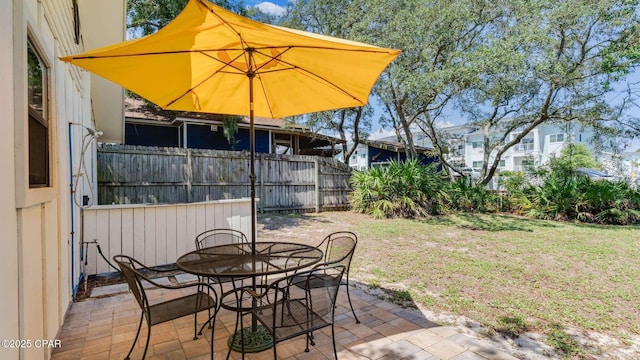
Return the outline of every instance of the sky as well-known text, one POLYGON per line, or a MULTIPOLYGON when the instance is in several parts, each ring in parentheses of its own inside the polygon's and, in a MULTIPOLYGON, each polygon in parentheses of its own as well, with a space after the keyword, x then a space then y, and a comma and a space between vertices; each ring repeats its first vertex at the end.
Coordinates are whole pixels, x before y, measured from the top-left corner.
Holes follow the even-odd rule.
POLYGON ((258 8, 265 13, 278 16, 283 14, 288 0, 275 0, 271 1, 251 0, 244 0, 245 5, 258 8))

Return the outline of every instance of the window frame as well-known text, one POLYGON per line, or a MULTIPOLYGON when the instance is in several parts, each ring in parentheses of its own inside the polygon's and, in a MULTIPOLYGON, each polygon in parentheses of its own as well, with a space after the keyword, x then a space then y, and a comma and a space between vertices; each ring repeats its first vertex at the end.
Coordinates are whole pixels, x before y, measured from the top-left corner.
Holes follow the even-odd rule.
POLYGON ((27 13, 27 26, 21 31, 14 32, 14 44, 22 44, 14 49, 14 62, 13 67, 17 85, 14 89, 14 131, 15 151, 14 155, 15 163, 15 198, 16 208, 26 208, 52 201, 56 199, 58 185, 56 163, 54 158, 57 146, 55 134, 56 123, 55 88, 55 78, 56 70, 53 65, 55 57, 54 51, 41 40, 46 38, 37 27, 31 25, 36 23, 31 16, 27 13), (47 71, 48 127, 47 131, 48 141, 48 175, 49 181, 47 186, 37 187, 30 187, 29 182, 29 124, 28 75, 28 43, 39 57, 47 71))
MULTIPOLYGON (((42 103, 42 111, 39 112, 31 106, 31 98, 27 95, 27 113, 28 119, 27 130, 29 137, 28 143, 29 159, 29 171, 28 185, 30 189, 39 188, 46 188, 51 186, 51 132, 49 119, 51 114, 50 97, 50 85, 49 87, 51 69, 46 65, 40 52, 35 46, 29 36, 27 39, 27 53, 29 53, 30 47, 38 60, 42 68, 42 103), (46 142, 43 149, 44 153, 44 181, 32 183, 31 160, 31 151, 33 150, 31 140, 31 135, 34 130, 31 126, 31 118, 44 128, 46 142)), ((27 93, 29 90, 29 78, 27 75, 27 93)), ((27 63, 29 62, 29 57, 27 54, 27 63)))
POLYGON ((520 141, 516 146, 516 150, 519 151, 533 151, 535 147, 535 139, 532 137, 525 137, 520 140, 520 141))
POLYGON ((550 134, 549 137, 549 142, 552 143, 563 143, 564 141, 564 133, 558 133, 554 134, 550 134), (558 140, 558 136, 560 136, 563 138, 560 140, 558 140))

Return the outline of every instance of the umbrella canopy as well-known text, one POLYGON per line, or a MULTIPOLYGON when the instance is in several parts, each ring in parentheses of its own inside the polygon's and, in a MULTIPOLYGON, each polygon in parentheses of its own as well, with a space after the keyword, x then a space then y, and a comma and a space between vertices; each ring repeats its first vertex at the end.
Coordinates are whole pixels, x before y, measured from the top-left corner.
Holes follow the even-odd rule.
POLYGON ((256 22, 226 10, 204 0, 190 0, 181 13, 170 23, 153 35, 62 58, 61 60, 74 64, 123 86, 168 110, 188 111, 250 116, 250 165, 252 229, 251 239, 255 244, 255 155, 254 116, 274 118, 339 108, 362 106, 366 104, 372 87, 383 69, 399 55, 400 51, 256 22))
POLYGON ((253 109, 256 116, 274 118, 332 109, 365 105, 375 81, 386 66, 400 54, 398 50, 380 48, 361 43, 255 22, 203 0, 190 0, 182 12, 171 22, 155 34, 76 55, 61 58, 121 85, 166 109, 238 115, 250 115, 250 97, 253 96, 253 109), (254 82, 247 81, 249 76, 254 82))

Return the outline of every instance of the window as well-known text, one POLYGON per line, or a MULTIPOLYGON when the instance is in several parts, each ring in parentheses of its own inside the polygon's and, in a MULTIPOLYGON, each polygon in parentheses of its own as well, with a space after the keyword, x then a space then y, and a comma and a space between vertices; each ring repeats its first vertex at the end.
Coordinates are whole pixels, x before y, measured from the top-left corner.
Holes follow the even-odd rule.
POLYGON ((42 59, 30 41, 28 41, 27 51, 28 93, 28 136, 29 188, 47 187, 50 185, 49 142, 48 71, 42 59))
POLYGON ((366 154, 362 153, 364 154, 360 154, 360 158, 365 159, 366 158, 366 154))
POLYGON ((472 168, 482 168, 483 165, 483 161, 473 161, 472 166, 472 168))
POLYGON ((532 169, 534 166, 534 160, 532 159, 525 159, 523 160, 522 161, 522 165, 523 169, 528 170, 532 169))
POLYGON ((534 146, 534 139, 532 138, 523 138, 517 146, 516 144, 516 151, 529 151, 533 150, 534 146))
POLYGON ((472 141, 471 144, 473 149, 482 149, 483 147, 483 142, 481 141, 472 141))
POLYGON ((500 168, 504 168, 506 165, 506 161, 504 160, 500 160, 499 162, 499 166, 500 168))
POLYGON ((560 133, 561 134, 551 134, 550 137, 550 142, 553 143, 564 142, 564 134, 560 133))

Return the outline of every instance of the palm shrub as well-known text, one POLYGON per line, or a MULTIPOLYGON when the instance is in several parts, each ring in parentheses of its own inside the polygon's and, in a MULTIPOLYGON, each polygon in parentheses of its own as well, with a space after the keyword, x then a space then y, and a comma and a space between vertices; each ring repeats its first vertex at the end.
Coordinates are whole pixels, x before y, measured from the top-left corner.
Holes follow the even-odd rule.
POLYGON ((640 221, 640 193, 630 187, 627 183, 620 181, 615 182, 605 181, 596 181, 590 180, 589 186, 585 188, 581 198, 582 200, 578 207, 578 221, 594 222, 606 224, 617 224, 624 225, 636 223, 640 221))
POLYGON ((531 185, 525 186, 518 199, 518 208, 525 210, 525 214, 538 218, 558 220, 575 220, 587 222, 606 224, 632 224, 640 221, 640 193, 623 181, 603 181, 593 180, 586 176, 576 173, 573 169, 564 167, 553 167, 551 171, 543 175, 541 184, 537 186, 531 185))
POLYGON ((355 172, 351 179, 353 191, 350 199, 353 210, 370 214, 377 218, 398 216, 410 218, 439 213, 444 182, 442 177, 433 165, 423 165, 414 158, 405 162, 392 162, 388 167, 376 167, 364 172, 355 172))
POLYGON ((448 209, 467 212, 494 212, 500 210, 498 206, 500 202, 497 194, 489 190, 483 185, 475 183, 464 177, 460 177, 448 185, 446 189, 448 195, 447 200, 448 209))
POLYGON ((534 217, 546 219, 561 220, 566 220, 575 219, 579 211, 578 206, 581 196, 580 189, 586 188, 584 182, 590 180, 586 178, 575 176, 568 176, 564 173, 552 171, 543 181, 539 186, 525 190, 527 195, 529 204, 527 214, 534 217))

